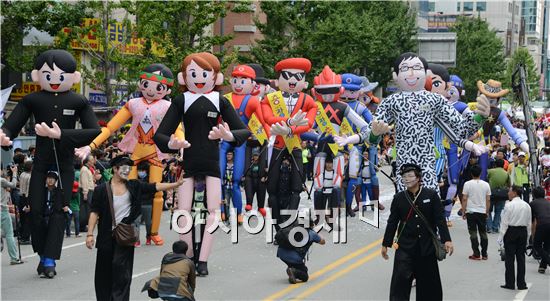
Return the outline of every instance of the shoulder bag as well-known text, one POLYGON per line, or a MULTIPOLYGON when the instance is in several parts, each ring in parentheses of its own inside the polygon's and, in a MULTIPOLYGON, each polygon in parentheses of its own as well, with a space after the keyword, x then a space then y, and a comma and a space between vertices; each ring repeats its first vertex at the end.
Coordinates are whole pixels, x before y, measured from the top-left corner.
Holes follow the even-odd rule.
POLYGON ((133 246, 138 240, 138 233, 136 228, 134 225, 122 223, 116 224, 114 209, 113 202, 113 195, 111 187, 111 181, 106 183, 107 192, 112 218, 112 222, 114 227, 113 231, 113 235, 117 243, 121 246, 133 246))

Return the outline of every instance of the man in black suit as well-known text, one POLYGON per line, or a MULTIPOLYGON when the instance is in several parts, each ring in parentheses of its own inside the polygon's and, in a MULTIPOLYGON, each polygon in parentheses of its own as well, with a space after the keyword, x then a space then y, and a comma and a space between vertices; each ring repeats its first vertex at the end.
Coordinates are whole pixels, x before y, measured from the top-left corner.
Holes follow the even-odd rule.
POLYGON ((452 255, 453 247, 445 219, 442 205, 438 193, 434 190, 422 187, 421 182, 422 171, 419 165, 413 164, 403 164, 400 171, 403 182, 407 189, 395 195, 391 205, 390 214, 382 245, 381 253, 384 259, 388 260, 387 248, 393 246, 396 250, 390 292, 390 300, 409 300, 412 282, 416 278, 416 294, 417 300, 442 300, 442 288, 432 235, 429 231, 426 224, 412 207, 411 202, 422 214, 434 233, 438 230, 441 241, 445 243, 446 252, 452 255), (397 237, 394 238, 397 231, 397 237))

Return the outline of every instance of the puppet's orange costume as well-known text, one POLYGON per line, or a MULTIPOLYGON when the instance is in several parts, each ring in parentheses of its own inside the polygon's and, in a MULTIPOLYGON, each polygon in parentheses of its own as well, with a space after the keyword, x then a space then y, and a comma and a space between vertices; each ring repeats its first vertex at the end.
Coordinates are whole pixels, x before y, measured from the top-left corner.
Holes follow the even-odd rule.
MULTIPOLYGON (((150 102, 143 97, 130 99, 119 112, 108 122, 107 126, 102 128, 102 133, 89 145, 93 150, 103 143, 110 137, 112 133, 119 129, 131 118, 132 123, 130 128, 122 140, 118 145, 119 149, 127 153, 131 154, 131 159, 135 162, 129 177, 131 179, 137 179, 137 164, 143 161, 148 161, 150 164, 149 177, 149 183, 162 182, 162 175, 163 167, 162 160, 169 158, 169 155, 162 153, 153 141, 153 137, 171 103, 170 101, 163 99, 158 99, 150 102)), ((156 245, 161 245, 165 242, 158 233, 163 204, 163 194, 159 191, 154 196, 152 212, 151 238, 156 245)), ((157 74, 146 72, 142 72, 140 78, 151 81, 159 82, 171 87, 174 80, 157 74)), ((184 135, 180 124, 174 135, 183 140, 184 135)))

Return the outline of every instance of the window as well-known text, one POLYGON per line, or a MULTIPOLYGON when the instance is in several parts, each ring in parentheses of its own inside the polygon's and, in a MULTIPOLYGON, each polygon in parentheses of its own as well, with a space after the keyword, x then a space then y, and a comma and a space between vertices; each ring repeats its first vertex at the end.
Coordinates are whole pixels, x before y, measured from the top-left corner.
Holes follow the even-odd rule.
POLYGON ((473 11, 474 6, 473 3, 474 2, 464 2, 463 7, 464 11, 469 11, 469 12, 473 11))
POLYGON ((514 24, 514 32, 517 33, 518 33, 518 24, 514 24))
POLYGON ((428 3, 429 5, 429 12, 435 12, 435 2, 432 1, 428 3))
POLYGON ((512 25, 511 24, 513 23, 509 22, 507 24, 507 30, 510 31, 512 30, 512 25))
POLYGON ((512 3, 508 3, 508 12, 511 13, 512 13, 512 7, 513 7, 512 3))
POLYGON ((484 1, 479 1, 477 2, 476 3, 476 9, 478 12, 482 12, 486 11, 486 9, 487 3, 484 1))
POLYGON ((460 12, 461 10, 461 2, 457 2, 457 12, 460 12))

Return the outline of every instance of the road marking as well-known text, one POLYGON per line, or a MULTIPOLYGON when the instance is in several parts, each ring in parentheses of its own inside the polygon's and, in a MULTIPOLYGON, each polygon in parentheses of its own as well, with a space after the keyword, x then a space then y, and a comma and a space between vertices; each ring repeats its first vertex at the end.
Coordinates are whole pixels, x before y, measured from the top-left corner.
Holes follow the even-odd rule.
MULTIPOLYGON (((336 268, 358 256, 381 244, 382 239, 380 239, 366 246, 343 257, 326 266, 320 270, 312 274, 309 279, 311 281, 336 268)), ((297 289, 306 284, 307 283, 299 283, 297 284, 289 285, 288 287, 280 291, 275 293, 264 299, 264 301, 275 300, 297 289)))
MULTIPOLYGON (((69 245, 62 247, 62 251, 63 250, 74 247, 78 246, 85 245, 85 242, 79 242, 81 243, 77 243, 69 245)), ((21 257, 21 259, 26 259, 34 257, 39 255, 36 253, 35 253, 21 257)))
POLYGON ((152 268, 144 272, 139 273, 132 275, 132 279, 134 279, 143 275, 156 271, 160 270, 160 268, 158 267, 156 268, 152 268))
POLYGON ((532 283, 527 283, 527 285, 528 289, 519 291, 516 295, 514 299, 514 301, 523 301, 525 298, 529 290, 532 285, 532 283))
POLYGON ((376 257, 381 254, 376 251, 357 261, 327 278, 315 285, 307 289, 292 300, 301 300, 312 294, 328 284, 348 273, 376 257))

